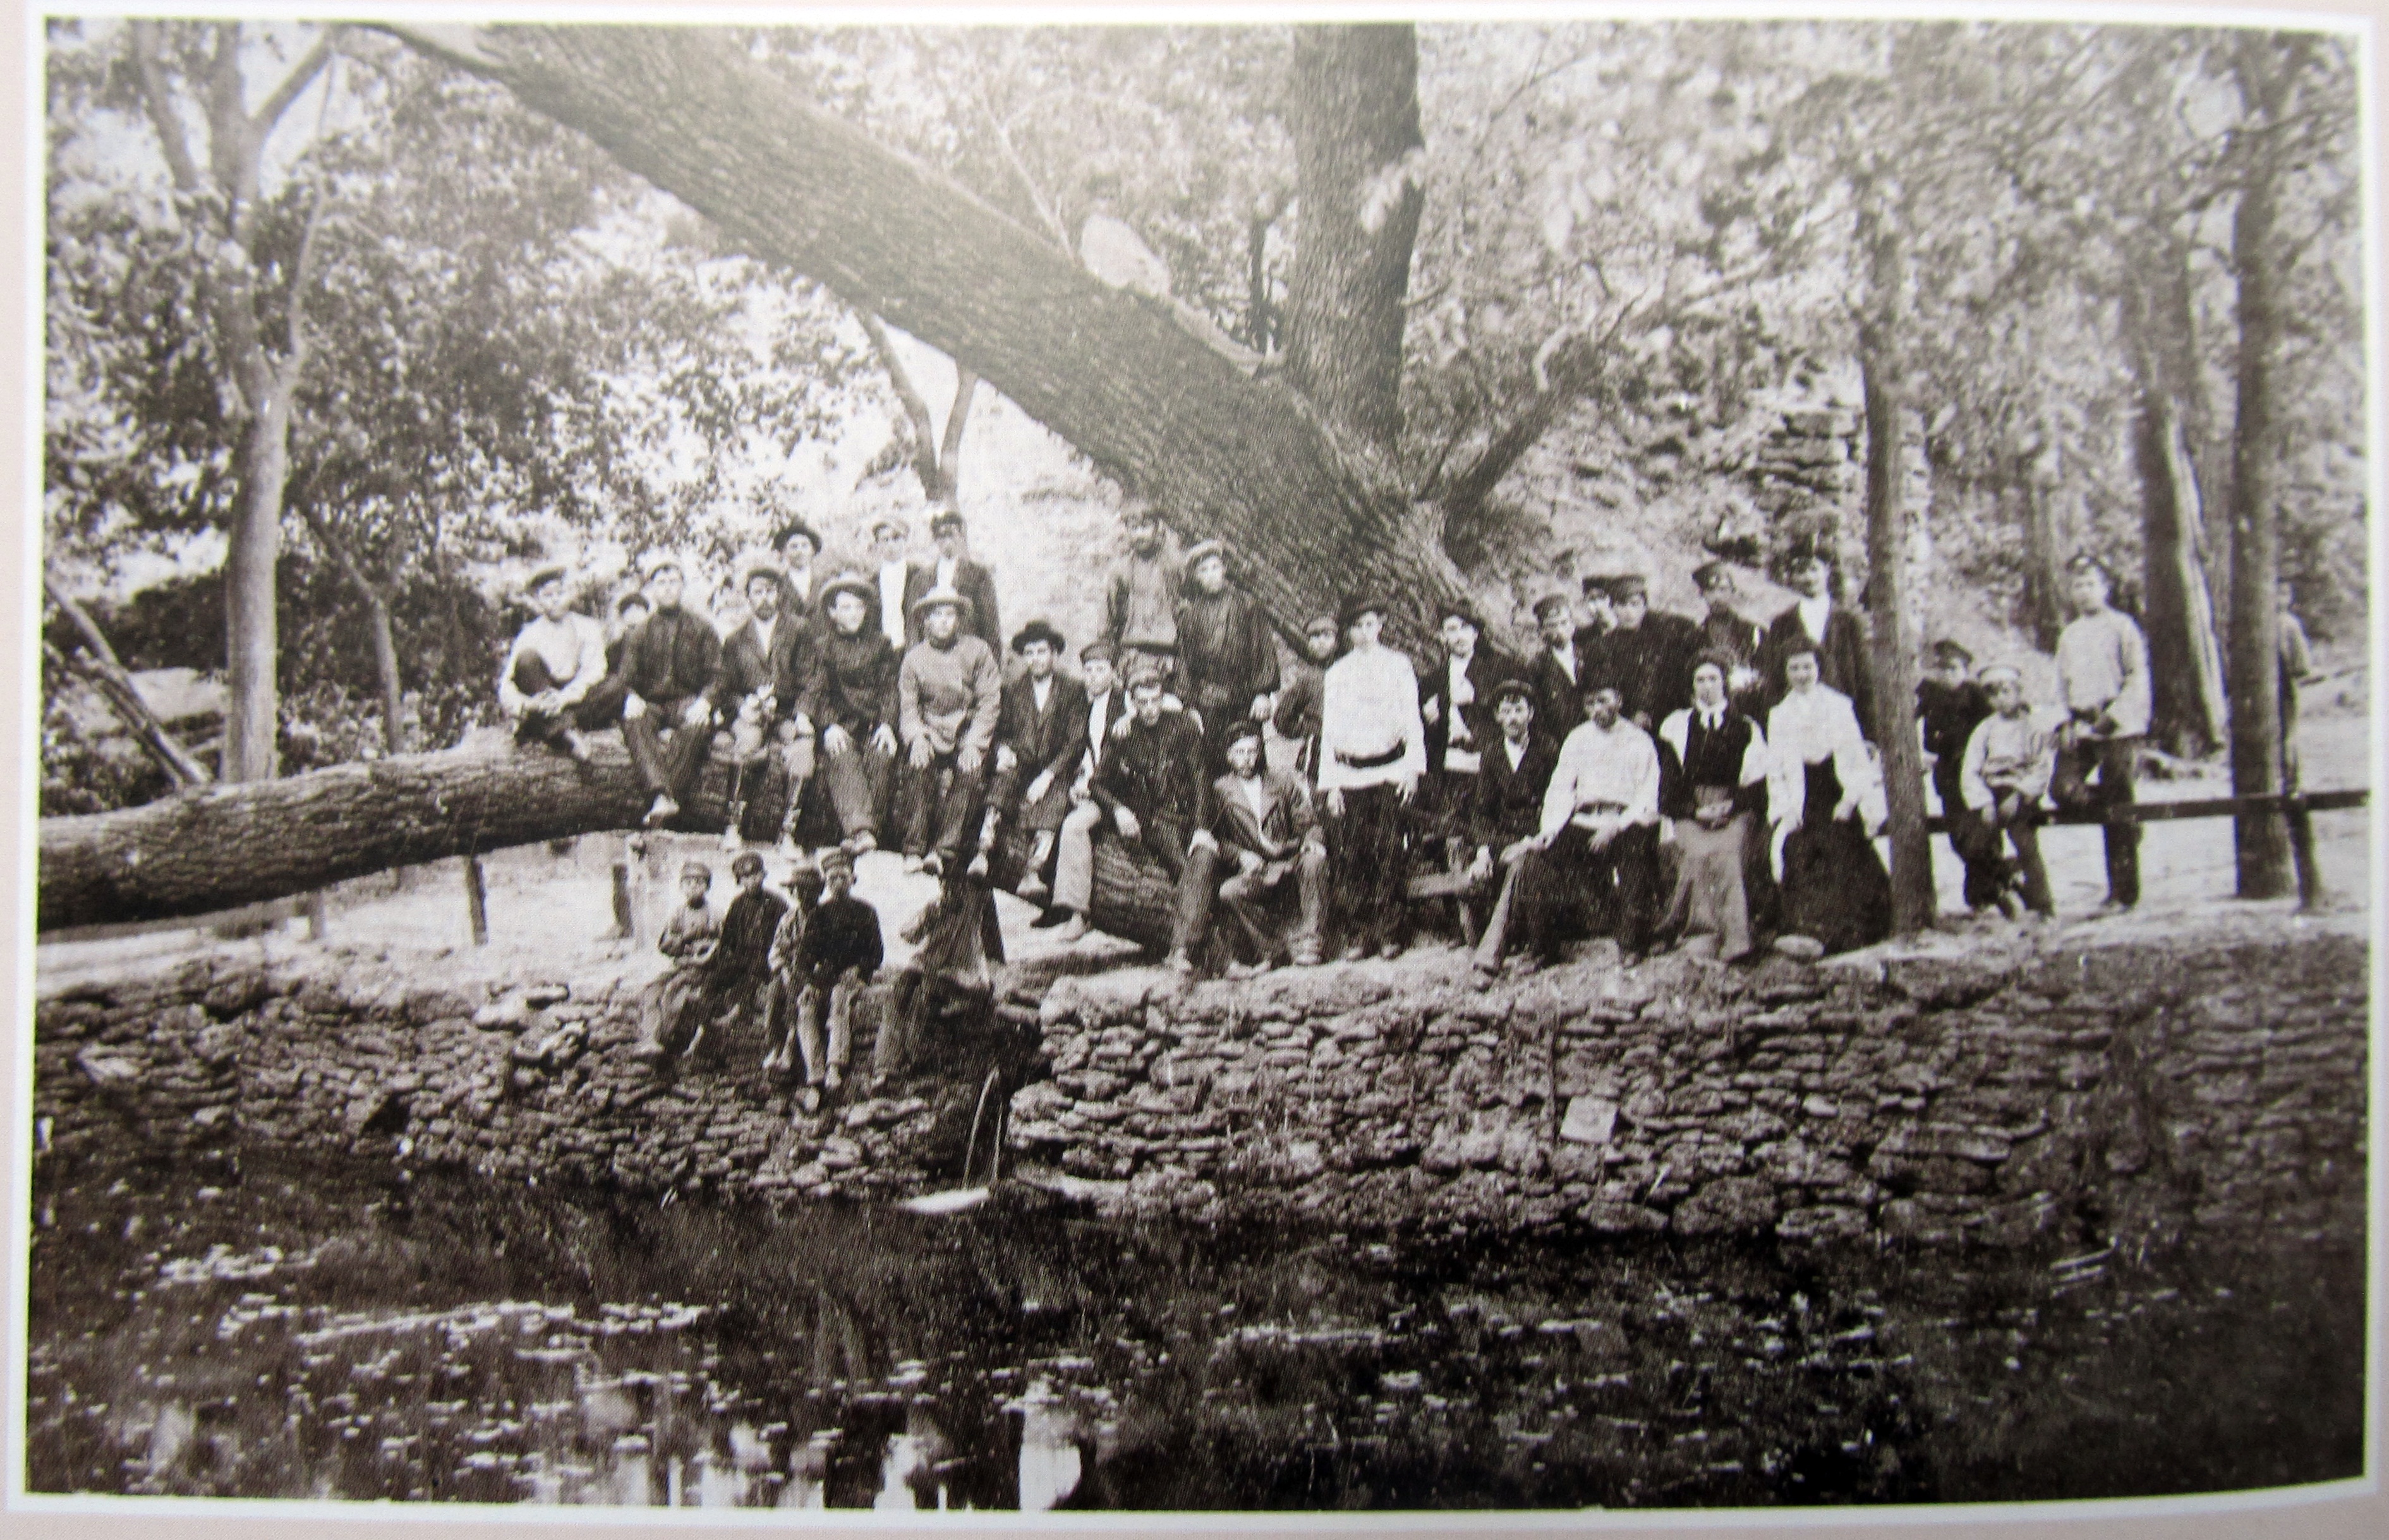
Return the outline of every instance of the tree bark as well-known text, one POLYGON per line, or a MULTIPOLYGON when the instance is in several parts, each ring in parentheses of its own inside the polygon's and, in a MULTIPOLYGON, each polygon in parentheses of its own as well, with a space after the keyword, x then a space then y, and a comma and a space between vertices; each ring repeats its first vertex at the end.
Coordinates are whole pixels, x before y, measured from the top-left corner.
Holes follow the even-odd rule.
POLYGON ((302 497, 301 513, 319 546, 337 562, 348 581, 366 606, 368 630, 384 717, 384 748, 393 756, 404 751, 402 722, 402 684, 394 642, 390 599, 381 587, 372 581, 343 542, 334 536, 326 519, 302 497))
MULTIPOLYGON (((649 802, 617 737, 594 739, 592 764, 583 770, 560 755, 523 747, 494 732, 454 749, 358 762, 275 780, 194 789, 129 809, 40 821, 38 924, 40 931, 201 915, 302 893, 392 868, 639 824, 649 802)), ((1107 841, 1098 845, 1090 923, 1113 935, 1156 948, 1167 943, 1170 909, 1169 885, 1107 841)), ((676 827, 709 833, 721 830, 726 812, 727 766, 709 761, 676 827)))
POLYGON ((175 787, 208 785, 214 778, 187 750, 149 706, 96 624, 71 596, 45 576, 45 592, 77 630, 88 661, 60 655, 59 660, 92 683, 175 787))
POLYGON ((1428 651, 1433 606, 1465 592, 1456 567, 1410 520, 1407 496, 1389 472, 1341 449, 1313 406, 1280 379, 1252 379, 1180 326, 1167 304, 1105 286, 1042 238, 845 123, 796 99, 784 83, 713 31, 622 26, 391 29, 403 38, 508 87, 530 108, 586 134, 626 168, 706 214, 737 248, 818 281, 859 312, 881 317, 968 367, 1131 490, 1169 503, 1189 534, 1223 538, 1239 553, 1256 600, 1285 633, 1297 635, 1301 617, 1335 604, 1346 585, 1368 585, 1391 598, 1394 641, 1428 651))
MULTIPOLYGON (((2229 645, 2231 782, 2235 796, 2279 793, 2283 780, 2278 670, 2277 584, 2280 479, 2279 406, 2274 380, 2282 329, 2275 229, 2280 167, 2276 133, 2299 60, 2274 57, 2270 34, 2248 34, 2232 55, 2247 113, 2241 133, 2251 149, 2243 168, 2232 230, 2233 264, 2238 276, 2237 397, 2232 448, 2230 613, 2229 645)), ((2238 895, 2244 898, 2277 898, 2292 892, 2293 878, 2286 825, 2278 812, 2246 814, 2234 820, 2238 895)))
POLYGON ((1904 595, 1908 529, 1901 401, 1896 354, 1904 259, 1896 227, 1876 212, 1872 191, 1861 187, 1860 239, 1869 261, 1871 312, 1860 326, 1859 348, 1867 439, 1865 477, 1872 681, 1885 793, 1894 932, 1904 935, 1930 928, 1938 915, 1923 795, 1922 749, 1915 728, 1916 652, 1904 595))
POLYGON ((2026 546, 2023 605, 2025 624, 2038 651, 2053 654, 2063 622, 2060 580, 2061 554, 2055 512, 2054 476, 2043 473, 2040 456, 2027 457, 2017 478, 2018 494, 2023 500, 2026 546))
POLYGON ((1289 283, 1285 356, 1288 375, 1333 426, 1363 443, 1389 451, 1399 438, 1403 302, 1424 195, 1402 163, 1424 145, 1418 114, 1416 34, 1407 23, 1304 28, 1297 32, 1286 123, 1296 144, 1299 235, 1289 283))
POLYGON ((225 561, 227 691, 224 747, 221 760, 226 781, 270 780, 278 770, 278 624, 276 586, 283 490, 287 469, 287 396, 277 392, 244 430, 236 462, 240 490, 225 561))
POLYGON ((2170 402, 2153 388, 2142 386, 2136 407, 2133 452, 2141 490, 2144 578, 2144 624, 2150 647, 2153 694, 2152 735, 2172 753, 2188 757, 2203 756, 2220 743, 2225 721, 2221 660, 2200 554, 2200 499, 2180 422, 2170 402))

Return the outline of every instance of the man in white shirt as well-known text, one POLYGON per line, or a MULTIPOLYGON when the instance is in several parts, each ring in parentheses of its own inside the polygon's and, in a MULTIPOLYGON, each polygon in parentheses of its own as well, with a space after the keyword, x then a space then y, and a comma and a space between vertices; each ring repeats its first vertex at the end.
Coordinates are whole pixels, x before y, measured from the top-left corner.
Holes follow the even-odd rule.
POLYGON ((891 515, 882 515, 872 522, 869 530, 877 565, 874 579, 877 606, 877 625, 900 657, 907 651, 913 639, 908 632, 906 607, 913 570, 904 553, 910 531, 904 521, 891 515))
POLYGON ((601 622, 573 611, 565 568, 549 566, 532 573, 524 592, 536 612, 511 646, 497 684, 501 712, 517 725, 517 742, 548 744, 582 761, 588 759, 588 743, 577 724, 574 708, 607 677, 606 639, 601 622))
POLYGON ((1527 969, 1557 961, 1562 923, 1578 904, 1590 904, 1595 932, 1616 936, 1622 961, 1632 963, 1647 949, 1657 915, 1660 762, 1651 736, 1621 715, 1623 693, 1609 672, 1591 673, 1585 681, 1586 720, 1566 736, 1545 794, 1535 849, 1521 875, 1520 891, 1528 940, 1527 969))
POLYGON ((1348 908, 1349 935, 1345 957, 1357 960, 1373 946, 1382 958, 1398 957, 1406 947, 1408 866, 1402 819, 1427 765, 1416 672, 1408 655, 1381 644, 1384 603, 1371 597, 1348 601, 1339 616, 1349 648, 1323 675, 1319 784, 1334 829, 1336 882, 1348 908))

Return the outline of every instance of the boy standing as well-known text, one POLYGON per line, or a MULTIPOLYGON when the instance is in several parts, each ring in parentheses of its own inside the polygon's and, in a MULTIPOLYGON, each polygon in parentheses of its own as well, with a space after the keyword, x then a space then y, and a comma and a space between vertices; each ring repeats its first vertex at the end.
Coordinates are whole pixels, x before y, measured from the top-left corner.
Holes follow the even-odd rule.
POLYGON ((1340 616, 1349 650, 1323 676, 1319 781, 1335 833, 1335 874, 1352 923, 1345 957, 1357 960, 1373 946, 1383 958, 1398 957, 1406 947, 1408 872, 1401 811, 1412 803, 1427 763, 1416 672, 1408 655, 1381 644, 1385 603, 1370 596, 1348 600, 1340 616))
POLYGON ((1946 822, 1950 846, 1965 864, 1964 897, 1970 908, 1978 909, 1993 904, 2002 888, 1999 862, 1978 859, 1987 842, 1970 824, 1973 817, 1961 794, 1961 774, 1967 745, 1977 725, 1992 711, 1982 687, 1970 678, 1971 655, 1961 643, 1945 638, 1931 644, 1929 674, 1918 683, 1916 713, 1920 721, 1923 751, 1946 822))
POLYGON ((2137 752, 2149 725, 2152 699, 2146 641, 2137 623, 2111 606, 2112 574, 2097 557, 2085 554, 2070 563, 2070 595, 2079 614, 2061 632, 2056 657, 2062 694, 2069 719, 2058 731, 2059 753, 2071 763, 2069 780, 2083 781, 2095 770, 2097 783, 2089 788, 2089 805, 2105 812, 2104 843, 2109 889, 2101 915, 2129 910, 2140 897, 2138 856, 2140 830, 2127 811, 2134 804, 2137 752))

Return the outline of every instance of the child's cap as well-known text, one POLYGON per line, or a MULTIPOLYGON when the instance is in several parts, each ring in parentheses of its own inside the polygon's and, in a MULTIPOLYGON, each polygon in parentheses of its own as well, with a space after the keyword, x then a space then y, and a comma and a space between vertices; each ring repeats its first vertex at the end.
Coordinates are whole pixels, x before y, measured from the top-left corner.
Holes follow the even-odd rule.
POLYGON ((703 862, 692 860, 684 863, 679 874, 683 879, 696 878, 709 885, 713 874, 709 867, 703 862))

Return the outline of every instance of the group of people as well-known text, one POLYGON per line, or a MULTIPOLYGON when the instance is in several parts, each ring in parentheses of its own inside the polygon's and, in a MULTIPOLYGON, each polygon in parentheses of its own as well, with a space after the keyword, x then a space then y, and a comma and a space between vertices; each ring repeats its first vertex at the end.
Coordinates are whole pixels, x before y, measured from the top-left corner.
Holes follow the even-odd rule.
MULTIPOLYGON (((882 517, 869 528, 876 570, 819 574, 820 536, 795 519, 738 581, 749 617, 725 638, 682 605, 683 575, 669 555, 652 559, 609 630, 573 611, 561 569, 535 573, 527 592, 537 614, 507 656, 499 694, 521 737, 585 757, 588 733, 620 723, 659 824, 674 816, 719 730, 729 737, 735 847, 752 769, 776 757, 788 787, 780 841, 809 884, 824 877, 796 839, 808 786, 822 785, 845 868, 897 828, 909 869, 984 878, 996 867, 1067 941, 1092 926, 1096 847, 1116 841, 1172 893, 1168 966, 1191 973, 1209 952, 1233 972, 1322 961, 1333 929, 1346 957, 1398 955, 1408 944, 1413 866, 1452 874, 1488 919, 1475 961, 1483 972, 1539 965, 1579 928, 1613 935, 1625 954, 1707 932, 1725 959, 1842 951, 1888 934, 1890 882, 1872 842, 1885 814, 1865 626, 1836 593, 1833 552, 1819 542, 1785 554, 1794 603, 1765 625, 1744 615, 1736 568, 1713 560, 1693 574, 1705 605, 1699 618, 1652 609, 1642 575, 1600 574, 1534 603, 1540 649, 1523 668, 1497 659, 1469 605, 1452 602, 1436 618, 1443 656, 1424 671, 1383 640, 1386 601, 1363 594, 1304 624, 1304 660, 1283 672, 1269 618, 1234 580, 1226 546, 1207 539, 1173 556, 1161 518, 1142 503, 1126 513, 1127 550, 1105 577, 1102 628, 1066 671, 1067 638, 1041 618, 1011 636, 1012 679, 1000 662, 994 575, 968 554, 965 521, 950 508, 934 516, 935 561, 909 561, 903 521, 882 517), (1292 746, 1272 768, 1271 736, 1292 746)), ((1942 641, 1917 704, 1924 749, 1973 906, 2050 910, 2033 827, 2045 795, 2127 805, 2150 706, 2145 642, 2108 600, 2110 574, 2087 555, 2071 568, 2077 616, 2057 649, 2066 719, 2052 729, 2034 717, 2012 667, 1972 675, 1962 646, 1942 641)), ((2106 828, 2111 907, 2137 901, 2137 824, 2114 818, 2106 828)), ((744 979, 767 977, 771 935, 760 933, 728 949, 744 979)))

